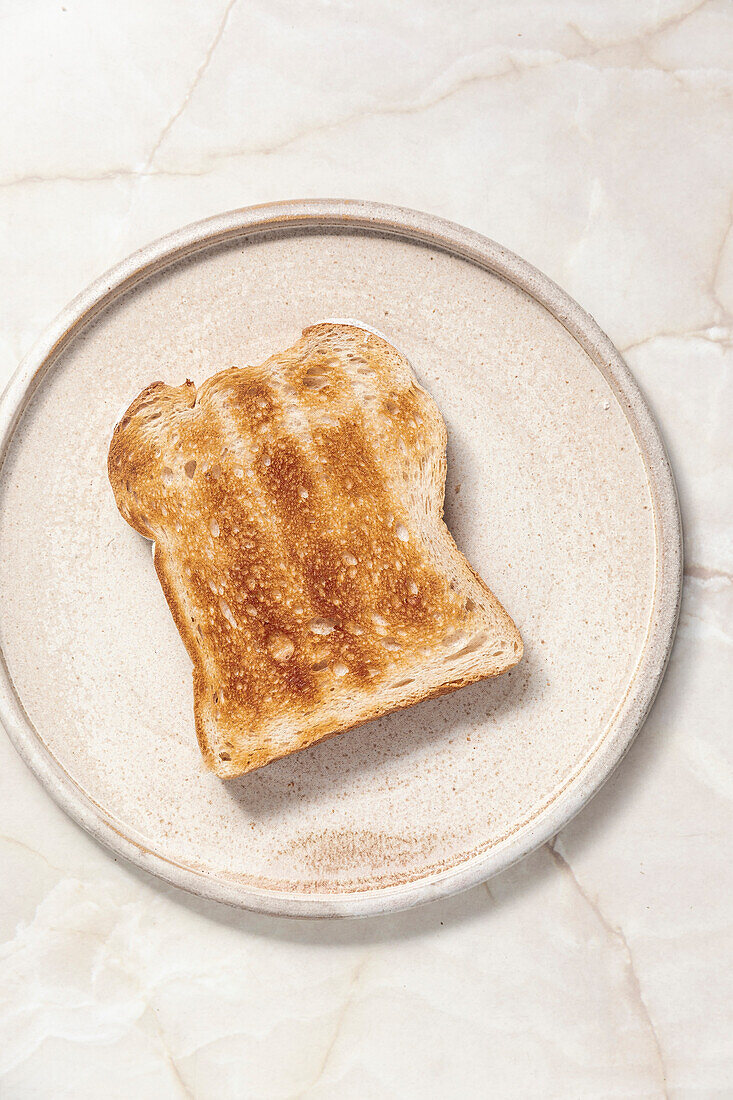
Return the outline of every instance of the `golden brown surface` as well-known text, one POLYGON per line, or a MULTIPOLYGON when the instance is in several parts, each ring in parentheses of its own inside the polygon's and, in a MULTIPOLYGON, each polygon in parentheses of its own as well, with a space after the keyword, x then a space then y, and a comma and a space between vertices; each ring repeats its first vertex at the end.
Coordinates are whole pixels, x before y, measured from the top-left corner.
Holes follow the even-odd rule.
POLYGON ((155 540, 155 566, 175 620, 193 662, 196 728, 206 762, 222 777, 239 774, 366 719, 512 667, 521 655, 521 642, 513 623, 456 549, 441 520, 445 466, 445 426, 432 400, 415 382, 407 362, 383 339, 351 325, 322 324, 306 330, 296 345, 259 366, 223 370, 200 386, 152 384, 137 397, 115 430, 109 452, 108 473, 122 515, 140 533, 155 540))

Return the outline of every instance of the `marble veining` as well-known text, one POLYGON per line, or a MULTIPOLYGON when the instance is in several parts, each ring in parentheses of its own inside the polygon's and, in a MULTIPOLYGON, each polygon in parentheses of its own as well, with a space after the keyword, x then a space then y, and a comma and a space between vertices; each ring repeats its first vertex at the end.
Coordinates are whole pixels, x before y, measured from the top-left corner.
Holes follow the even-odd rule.
POLYGON ((411 912, 359 922, 301 924, 236 912, 182 895, 113 860, 58 811, 3 737, 0 742, 0 1094, 12 1100, 39 1096, 144 1098, 467 1096, 700 1097, 733 1091, 730 984, 733 796, 730 668, 733 616, 730 423, 733 381, 733 108, 733 12, 726 0, 540 4, 313 4, 306 18, 297 4, 42 1, 3 9, 0 43, 2 93, 0 373, 3 382, 47 322, 80 288, 133 249, 187 221, 246 203, 322 195, 371 198, 429 210, 479 229, 537 264, 583 304, 624 352, 662 427, 678 480, 687 544, 684 602, 669 673, 645 728, 617 773, 555 842, 481 888, 411 912))

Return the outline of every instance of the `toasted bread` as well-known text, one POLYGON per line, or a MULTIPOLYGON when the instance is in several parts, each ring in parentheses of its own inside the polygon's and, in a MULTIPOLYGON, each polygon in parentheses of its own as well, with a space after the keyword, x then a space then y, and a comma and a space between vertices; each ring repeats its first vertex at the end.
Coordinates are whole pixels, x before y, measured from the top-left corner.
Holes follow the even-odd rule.
POLYGON ((515 624, 458 550, 442 519, 446 465, 446 428, 434 401, 417 383, 407 360, 382 337, 356 325, 325 322, 306 329, 297 343, 258 366, 224 369, 197 387, 190 381, 176 388, 155 381, 134 400, 114 430, 108 458, 108 474, 121 515, 137 532, 154 541, 154 564, 175 622, 193 663, 195 725, 204 760, 222 779, 236 776, 385 713, 507 671, 521 659, 522 643, 515 624))

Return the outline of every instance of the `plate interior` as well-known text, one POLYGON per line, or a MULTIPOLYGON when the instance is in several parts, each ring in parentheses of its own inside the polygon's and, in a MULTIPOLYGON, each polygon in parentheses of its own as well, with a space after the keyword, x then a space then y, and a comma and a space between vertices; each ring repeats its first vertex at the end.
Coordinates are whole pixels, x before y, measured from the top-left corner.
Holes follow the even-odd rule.
POLYGON ((262 234, 203 249, 123 294, 69 344, 36 391, 14 435, 0 479, 0 644, 18 695, 38 735, 72 779, 139 847, 218 881, 285 894, 328 895, 386 888, 429 878, 495 846, 537 817, 581 770, 609 729, 635 673, 650 621, 657 549, 645 464, 627 419, 607 382, 581 346, 541 304, 500 277, 448 252, 395 237, 360 231, 322 230, 262 234), (151 566, 150 544, 135 534, 118 514, 104 468, 112 428, 119 411, 151 380, 199 382, 224 367, 258 361, 289 345, 309 323, 331 316, 357 318, 381 330, 404 352, 445 415, 449 436, 446 518, 459 546, 516 620, 526 645, 523 663, 506 676, 383 718, 238 780, 221 782, 203 768, 194 733, 190 666, 151 566))

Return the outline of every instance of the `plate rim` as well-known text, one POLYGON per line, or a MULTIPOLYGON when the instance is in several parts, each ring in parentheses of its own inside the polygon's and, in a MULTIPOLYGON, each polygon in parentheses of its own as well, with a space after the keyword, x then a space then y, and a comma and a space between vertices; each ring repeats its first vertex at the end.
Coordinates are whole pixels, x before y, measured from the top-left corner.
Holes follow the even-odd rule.
POLYGON ((548 805, 493 847, 446 870, 399 885, 346 892, 300 893, 270 890, 212 877, 204 871, 176 863, 120 831, 110 813, 91 799, 63 768, 33 726, 14 687, 0 647, 0 721, 17 751, 62 810, 109 850, 171 884, 205 898, 275 916, 308 917, 366 916, 394 912, 469 888, 503 870, 557 834, 602 786, 624 757, 648 715, 662 681, 674 640, 682 591, 683 549, 681 519, 674 477, 658 425, 621 354, 591 316, 550 278, 508 249, 476 231, 431 214, 377 202, 343 199, 304 199, 246 206, 191 223, 130 254, 78 294, 43 332, 20 363, 0 397, 0 471, 15 430, 34 393, 65 347, 115 300, 155 273, 194 253, 238 237, 282 230, 341 228, 375 232, 434 246, 481 266, 524 291, 555 317, 586 352, 609 384, 628 421, 645 465, 652 501, 656 546, 655 582, 647 634, 626 693, 598 743, 548 805))

